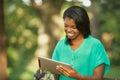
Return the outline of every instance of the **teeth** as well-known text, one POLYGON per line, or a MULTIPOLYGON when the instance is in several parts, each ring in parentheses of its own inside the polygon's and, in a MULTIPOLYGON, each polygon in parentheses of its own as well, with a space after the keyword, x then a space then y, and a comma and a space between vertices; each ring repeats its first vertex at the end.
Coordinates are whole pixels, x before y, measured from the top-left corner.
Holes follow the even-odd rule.
POLYGON ((75 34, 67 33, 68 36, 73 36, 75 34))

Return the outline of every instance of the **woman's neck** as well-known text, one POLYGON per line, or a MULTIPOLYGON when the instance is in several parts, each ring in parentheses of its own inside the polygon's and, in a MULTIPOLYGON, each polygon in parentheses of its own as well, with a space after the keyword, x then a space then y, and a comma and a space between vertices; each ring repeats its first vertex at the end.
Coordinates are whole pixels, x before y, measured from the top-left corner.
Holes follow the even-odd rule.
POLYGON ((84 41, 84 37, 82 36, 76 39, 72 40, 71 41, 72 44, 71 45, 72 50, 76 50, 82 43, 84 41))
POLYGON ((71 40, 72 45, 74 45, 79 44, 83 42, 84 38, 83 36, 80 36, 75 39, 71 40))

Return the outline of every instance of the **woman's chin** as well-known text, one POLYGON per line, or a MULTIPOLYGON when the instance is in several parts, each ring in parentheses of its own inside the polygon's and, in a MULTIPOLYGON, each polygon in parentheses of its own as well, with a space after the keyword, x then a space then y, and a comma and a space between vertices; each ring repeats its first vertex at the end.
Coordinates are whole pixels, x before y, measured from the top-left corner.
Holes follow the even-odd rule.
POLYGON ((72 40, 74 38, 72 36, 68 36, 66 37, 72 40))

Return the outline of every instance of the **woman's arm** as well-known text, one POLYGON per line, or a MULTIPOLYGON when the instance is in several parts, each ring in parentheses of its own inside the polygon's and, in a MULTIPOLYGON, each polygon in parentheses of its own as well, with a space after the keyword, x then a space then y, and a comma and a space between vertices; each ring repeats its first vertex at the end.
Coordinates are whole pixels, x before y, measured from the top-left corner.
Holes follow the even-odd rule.
POLYGON ((99 65, 99 66, 95 68, 94 73, 94 75, 92 76, 84 76, 80 74, 72 68, 68 67, 70 68, 64 66, 60 66, 62 65, 58 66, 57 67, 58 72, 59 71, 66 76, 73 78, 75 78, 77 80, 103 80, 104 72, 104 66, 105 68, 104 64, 103 64, 99 65))
MULTIPOLYGON (((104 64, 103 64, 99 65, 99 66, 95 68, 94 73, 94 75, 92 76, 87 77, 89 76, 85 76, 79 77, 83 80, 103 80, 104 74, 104 64)), ((79 78, 77 79, 79 80, 79 78)))

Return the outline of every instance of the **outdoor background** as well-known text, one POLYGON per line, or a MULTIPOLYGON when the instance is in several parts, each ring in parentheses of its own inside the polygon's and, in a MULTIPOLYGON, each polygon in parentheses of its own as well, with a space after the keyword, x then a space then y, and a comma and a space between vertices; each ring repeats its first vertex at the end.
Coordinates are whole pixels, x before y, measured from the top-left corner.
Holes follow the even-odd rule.
POLYGON ((104 77, 115 78, 120 78, 120 35, 119 37, 120 31, 120 1, 118 0, 67 0, 1 0, 0 3, 0 55, 0 80, 1 80, 1 76, 8 78, 6 79, 15 80, 33 80, 34 74, 38 68, 38 64, 37 60, 38 56, 43 56, 51 58, 52 53, 56 44, 58 40, 64 38, 63 23, 62 15, 64 10, 70 6, 75 5, 81 6, 86 9, 90 18, 92 35, 97 38, 101 40, 101 41, 104 45, 107 52, 111 61, 111 67, 109 73, 104 77))

